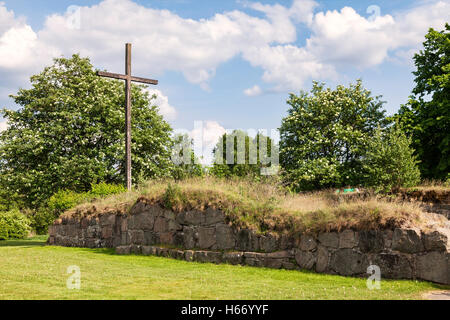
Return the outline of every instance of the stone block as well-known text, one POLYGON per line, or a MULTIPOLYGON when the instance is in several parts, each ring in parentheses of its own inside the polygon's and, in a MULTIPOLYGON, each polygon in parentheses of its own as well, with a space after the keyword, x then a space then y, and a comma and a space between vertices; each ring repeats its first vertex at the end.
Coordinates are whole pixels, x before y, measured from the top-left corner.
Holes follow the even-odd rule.
POLYGON ((332 254, 330 262, 330 268, 340 275, 348 276, 362 274, 367 272, 367 268, 369 265, 366 256, 352 249, 340 249, 332 254))
POLYGON ((186 250, 185 253, 185 260, 189 262, 194 261, 194 251, 190 250, 186 250))
POLYGON ((144 245, 145 243, 145 235, 143 230, 129 230, 128 233, 128 239, 131 245, 144 245))
POLYGON ((377 253, 383 251, 384 247, 384 240, 383 233, 382 231, 374 230, 370 230, 366 231, 360 231, 359 234, 359 247, 362 252, 366 253, 370 252, 377 253))
POLYGON ((221 211, 210 208, 208 208, 203 214, 203 219, 202 223, 205 225, 209 226, 221 223, 222 224, 226 223, 225 222, 225 215, 221 211))
POLYGON ((210 251, 196 251, 194 254, 194 260, 198 262, 207 263, 214 263, 218 264, 222 262, 222 253, 218 252, 210 251))
POLYGON ((299 247, 301 251, 312 251, 316 249, 317 247, 317 243, 314 237, 310 235, 302 235, 300 239, 300 242, 299 247))
POLYGON ((226 263, 234 265, 242 264, 244 255, 243 252, 227 252, 223 254, 223 261, 226 263))
POLYGON ((431 281, 439 283, 444 284, 450 285, 450 265, 449 258, 450 254, 446 252, 432 252, 417 256, 416 264, 417 272, 417 277, 423 280, 431 281))
POLYGON ((264 252, 273 252, 278 250, 278 240, 276 236, 269 234, 268 235, 264 235, 259 238, 259 249, 264 252))
POLYGON ((159 235, 160 244, 170 245, 174 245, 175 239, 175 233, 173 232, 167 232, 159 234, 159 235))
POLYGON ((346 248, 353 248, 358 246, 359 240, 359 234, 356 232, 352 230, 347 229, 339 234, 339 248, 343 249, 346 248))
POLYGON ((234 249, 236 244, 236 241, 234 233, 231 227, 227 225, 223 224, 218 224, 216 227, 216 239, 217 249, 221 250, 225 250, 234 249))
POLYGON ((295 255, 295 259, 300 268, 310 270, 314 269, 314 267, 316 263, 316 258, 317 260, 316 254, 310 251, 306 251, 298 250, 297 251, 295 255))
POLYGON ((421 239, 421 235, 419 230, 413 229, 402 229, 398 228, 394 230, 392 245, 392 249, 396 251, 407 253, 415 253, 422 252, 424 249, 421 239))
POLYGON ((326 233, 321 233, 318 238, 319 242, 324 246, 332 248, 338 248, 339 246, 339 237, 337 233, 335 232, 328 232, 326 233))
POLYGON ((215 227, 199 227, 198 230, 198 247, 202 249, 209 249, 213 247, 216 243, 215 227))
POLYGON ((327 248, 321 245, 319 245, 317 250, 317 254, 316 271, 322 273, 322 272, 326 272, 328 270, 329 262, 329 252, 327 248))
POLYGON ((375 255, 371 257, 371 264, 376 265, 380 267, 381 275, 382 278, 395 279, 412 279, 414 275, 413 274, 413 264, 412 257, 405 254, 393 253, 381 253, 375 255))
POLYGON ((424 245, 426 250, 429 251, 450 251, 450 230, 442 228, 438 228, 437 230, 427 232, 427 233, 423 234, 424 245))
POLYGON ((182 237, 183 239, 183 248, 187 249, 191 249, 195 248, 196 242, 195 235, 195 231, 193 227, 185 227, 187 226, 183 227, 182 237))
POLYGON ((120 246, 116 248, 116 253, 120 255, 127 255, 131 253, 131 246, 120 246))
POLYGON ((164 233, 169 231, 169 225, 168 220, 163 217, 157 217, 154 223, 154 227, 153 230, 158 233, 164 233))
POLYGON ((252 244, 252 242, 251 231, 247 229, 242 229, 238 231, 237 236, 237 249, 243 251, 251 250, 252 244))

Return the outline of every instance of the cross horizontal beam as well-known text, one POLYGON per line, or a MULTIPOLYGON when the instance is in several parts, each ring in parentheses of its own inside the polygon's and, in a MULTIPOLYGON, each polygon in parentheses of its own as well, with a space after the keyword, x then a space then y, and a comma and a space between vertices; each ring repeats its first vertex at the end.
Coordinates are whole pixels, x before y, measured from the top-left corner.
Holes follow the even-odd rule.
POLYGON ((153 85, 158 85, 159 81, 157 80, 143 78, 118 74, 108 72, 98 71, 97 74, 99 76, 116 79, 123 80, 127 81, 126 80, 130 79, 131 81, 153 85))

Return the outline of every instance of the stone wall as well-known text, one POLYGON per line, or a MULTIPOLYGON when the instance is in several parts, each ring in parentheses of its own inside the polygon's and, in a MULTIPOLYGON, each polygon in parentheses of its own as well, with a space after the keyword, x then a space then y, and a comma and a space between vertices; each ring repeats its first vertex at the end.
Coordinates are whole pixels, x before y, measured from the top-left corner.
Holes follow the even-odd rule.
POLYGON ((139 201, 132 209, 129 215, 117 214, 112 213, 82 218, 61 218, 50 229, 49 244, 54 245, 95 248, 115 248, 118 254, 135 254, 154 255, 201 262, 238 264, 271 268, 302 269, 312 270, 317 272, 350 276, 367 276, 367 268, 371 265, 380 266, 382 278, 403 279, 421 279, 450 285, 450 229, 436 229, 425 232, 415 229, 401 229, 378 231, 356 231, 349 230, 312 235, 306 234, 295 237, 275 234, 262 235, 250 230, 236 228, 228 222, 226 217, 222 212, 215 210, 181 212, 177 214, 156 205, 148 205, 143 201, 139 201))

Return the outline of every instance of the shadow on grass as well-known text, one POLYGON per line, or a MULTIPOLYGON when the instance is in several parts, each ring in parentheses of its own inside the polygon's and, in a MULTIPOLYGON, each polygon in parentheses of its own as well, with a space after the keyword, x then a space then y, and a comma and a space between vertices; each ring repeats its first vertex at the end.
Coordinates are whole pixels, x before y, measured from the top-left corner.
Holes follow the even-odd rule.
POLYGON ((9 240, 7 241, 0 241, 0 247, 42 247, 46 245, 46 242, 44 241, 40 241, 20 240, 9 240))

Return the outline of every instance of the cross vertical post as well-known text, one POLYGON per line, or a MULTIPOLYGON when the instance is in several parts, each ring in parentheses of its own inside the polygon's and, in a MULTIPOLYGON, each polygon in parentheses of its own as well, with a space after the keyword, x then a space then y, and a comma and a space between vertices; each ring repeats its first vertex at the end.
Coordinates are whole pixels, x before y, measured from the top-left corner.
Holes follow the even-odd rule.
POLYGON ((126 103, 126 112, 125 119, 126 123, 125 127, 126 133, 126 179, 127 189, 130 191, 132 188, 132 169, 131 146, 132 141, 131 138, 131 85, 131 48, 132 44, 128 43, 126 45, 126 61, 125 65, 126 83, 125 95, 126 103))
POLYGON ((132 136, 131 138, 132 130, 131 122, 132 110, 131 87, 131 82, 137 82, 152 85, 158 85, 158 80, 149 79, 137 77, 132 76, 131 63, 131 53, 132 45, 129 43, 126 44, 125 61, 125 75, 112 73, 109 72, 97 71, 97 75, 103 77, 121 80, 125 80, 125 123, 126 139, 125 143, 126 153, 125 159, 126 181, 127 188, 130 192, 132 188, 132 159, 131 154, 132 136))

